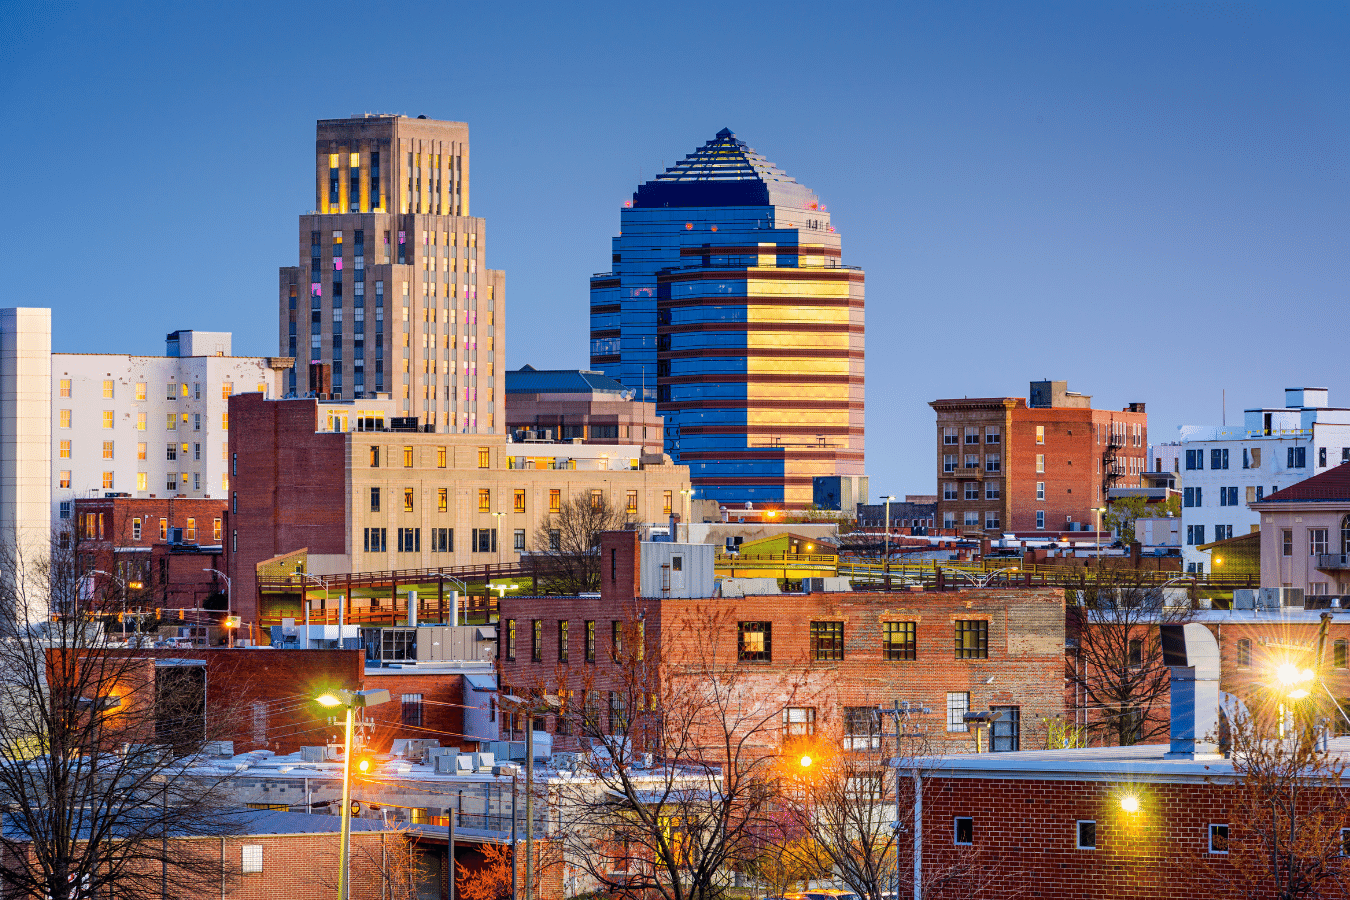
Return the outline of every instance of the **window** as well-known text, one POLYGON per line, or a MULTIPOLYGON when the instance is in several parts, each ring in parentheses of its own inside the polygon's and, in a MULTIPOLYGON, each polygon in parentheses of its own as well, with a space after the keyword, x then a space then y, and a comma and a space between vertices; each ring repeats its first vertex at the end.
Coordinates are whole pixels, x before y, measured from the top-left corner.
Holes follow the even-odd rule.
POLYGON ((414 488, 404 488, 403 507, 403 511, 406 513, 410 513, 414 511, 414 488))
POLYGON ((1234 507, 1239 505, 1238 498, 1238 490, 1236 486, 1220 487, 1220 505, 1234 507))
POLYGON ((168 532, 168 522, 167 518, 161 517, 159 520, 159 540, 163 541, 167 540, 168 532))
POLYGON ((114 426, 114 411, 110 410, 106 410, 102 412, 102 428, 107 429, 112 429, 114 426))
POLYGON ((1001 454, 986 454, 985 459, 985 471, 990 472, 1001 472, 1001 454))
POLYGON ((985 512, 985 530, 996 530, 1000 528, 1000 511, 994 510, 985 512))
POLYGON ((490 467, 490 448, 478 448, 478 468, 485 469, 490 467))
POLYGON ((403 449, 403 466, 406 468, 413 468, 414 448, 410 446, 405 446, 403 449))
POLYGON ((514 661, 516 656, 516 623, 515 619, 507 619, 505 631, 505 657, 507 661, 514 661))
POLYGON ((983 659, 988 658, 988 620, 957 620, 955 624, 955 655, 957 659, 983 659))
POLYGON ((1186 461, 1185 466, 1186 470, 1204 470, 1204 451, 1201 449, 1188 449, 1186 452, 1186 461))
POLYGON ((517 552, 524 552, 526 548, 526 533, 524 529, 515 529, 513 535, 513 549, 517 552))
POLYGON ((980 444, 980 439, 979 427, 967 426, 964 429, 964 440, 966 444, 980 444))
POLYGON ((59 397, 64 398, 71 398, 71 379, 60 379, 59 384, 59 397))
POLYGON ((663 492, 663 514, 669 516, 672 512, 672 506, 673 492, 668 490, 663 492))
POLYGON ((1038 510, 1036 513, 1036 528, 1043 530, 1045 527, 1045 514, 1044 510, 1038 510))
POLYGON ((1211 824, 1209 827, 1209 852, 1212 854, 1226 854, 1230 851, 1228 849, 1229 827, 1227 824, 1211 824))
POLYGON ((379 512, 381 509, 381 488, 373 486, 370 490, 370 512, 379 512))
POLYGON ((380 467, 380 448, 377 446, 370 446, 369 451, 370 467, 380 467))
POLYGON ((480 512, 491 512, 491 494, 490 489, 484 488, 478 489, 478 508, 480 512))
POLYGON ((259 874, 263 872, 263 845, 251 844, 241 846, 241 869, 243 874, 259 874))
POLYGON ((188 542, 192 542, 196 540, 196 520, 193 516, 186 519, 186 533, 185 537, 188 542))
POLYGON ((558 662, 567 662, 569 657, 569 620, 558 620, 558 662))
POLYGON ((980 465, 980 458, 979 454, 968 453, 964 454, 963 467, 969 469, 978 469, 980 465))
POLYGON ((531 657, 533 662, 542 662, 543 631, 543 621, 536 619, 532 621, 532 644, 531 657))
POLYGON ((1095 850, 1097 847, 1096 822, 1088 820, 1077 820, 1077 849, 1095 850))
POLYGON ((954 822, 954 844, 962 846, 968 846, 973 844, 973 818, 969 817, 955 817, 954 822))
POLYGON ((943 499, 949 501, 958 499, 957 486, 956 482, 943 482, 943 499))
POLYGON ((114 395, 114 381, 106 379, 102 381, 102 395, 104 399, 113 399, 114 395))
POLYGON ((142 530, 142 520, 139 516, 132 519, 132 538, 137 541, 141 540, 142 530))
POLYGON ((439 488, 437 495, 437 512, 448 512, 448 488, 439 488))
POLYGON ((1250 668, 1251 664, 1251 640, 1247 638, 1242 638, 1237 641, 1236 648, 1236 664, 1238 668, 1250 668))
POLYGON ((585 620, 585 662, 594 662, 596 650, 596 629, 594 620, 585 620))
POLYGON ((473 529, 471 533, 471 552, 484 553, 497 551, 497 534, 496 529, 473 529))
POLYGON ((1287 462, 1286 467, 1290 469, 1306 467, 1306 447, 1291 447, 1287 449, 1287 462))
POLYGON ((917 623, 912 621, 889 621, 882 623, 883 633, 883 658, 888 661, 915 660, 917 644, 916 639, 917 623))
POLYGON ((812 652, 812 658, 819 661, 840 660, 844 659, 844 640, 843 635, 844 623, 840 621, 811 621, 810 626, 810 644, 812 652))
POLYGON ((980 486, 978 482, 964 482, 964 500, 979 500, 979 488, 980 486))
POLYGON ((999 444, 1001 440, 1001 435, 1000 426, 987 426, 985 429, 985 438, 987 444, 999 444))
POLYGON ((739 622, 738 627, 738 659, 742 661, 759 662, 771 662, 771 622, 739 622))
MULTIPOLYGON (((1045 482, 1036 482, 1036 500, 1045 500, 1045 482)), ((1043 525, 1038 525, 1038 527, 1043 527, 1043 525)))
POLYGON ((561 534, 559 529, 550 529, 548 533, 549 549, 552 552, 559 552, 561 548, 561 534))
POLYGON ((401 724, 420 728, 423 724, 423 693, 409 694, 401 694, 401 724))
POLYGON ((1213 541, 1219 541, 1229 539, 1233 536, 1232 532, 1233 526, 1230 524, 1216 524, 1214 527, 1214 532, 1213 541))
POLYGON ((1132 667, 1137 667, 1143 665, 1144 645, 1143 640, 1138 638, 1131 638, 1128 643, 1127 650, 1128 665, 1132 667))
POLYGON ((943 513, 943 523, 942 527, 945 529, 954 529, 956 526, 955 512, 947 511, 943 513))
POLYGON ((1000 715, 991 723, 990 748, 992 752, 1012 752, 1020 749, 1020 706, 992 706, 990 711, 1000 715))
POLYGON ((1282 529, 1281 533, 1282 551, 1282 556, 1287 557, 1292 557, 1293 553, 1293 533, 1292 529, 1282 529))
POLYGON ((969 712, 969 707, 970 696, 968 692, 948 692, 946 696, 947 714, 947 732, 968 732, 968 726, 964 719, 965 714, 969 712))
POLYGON ((137 475, 137 491, 148 491, 148 473, 140 472, 137 475))
POLYGON ((219 543, 222 538, 222 520, 219 518, 213 518, 213 541, 219 543))
POLYGON ((64 488, 70 488, 71 484, 71 472, 68 470, 62 470, 59 472, 58 481, 59 487, 64 488))
POLYGON ((387 541, 386 543, 387 530, 383 528, 366 528, 364 539, 364 551, 370 553, 382 553, 387 552, 387 541))
POLYGON ((626 500, 625 511, 629 514, 636 514, 638 510, 638 491, 626 491, 626 500))
POLYGON ((111 472, 102 472, 102 487, 106 490, 111 490, 114 486, 114 474, 111 472))
POLYGON ((513 510, 517 513, 524 513, 526 510, 525 506, 526 494, 525 490, 521 489, 515 489, 514 494, 513 510))
POLYGON ((560 511, 561 499, 561 493, 560 489, 550 489, 549 494, 549 512, 555 513, 560 511))
POLYGON ((437 460, 437 468, 446 468, 447 456, 447 447, 438 447, 436 456, 437 460))
POLYGON ((590 492, 590 501, 592 509, 599 509, 604 504, 603 489, 592 489, 590 492))
POLYGON ((454 548, 453 543, 453 529, 449 528, 434 528, 430 530, 431 538, 431 552, 436 553, 448 553, 453 552, 454 548))
POLYGON ((1036 454, 1036 467, 1035 469, 1036 473, 1045 473, 1045 461, 1044 454, 1036 454))
POLYGON ((136 430, 141 431, 145 431, 147 427, 147 413, 143 412, 138 412, 136 422, 136 430))
POLYGON ((403 553, 411 553, 420 552, 420 528, 397 528, 398 538, 398 552, 403 553))
POLYGON ((72 444, 70 440, 60 441, 59 454, 59 458, 66 459, 71 458, 71 450, 72 444))
POLYGON ((1336 639, 1333 645, 1333 667, 1343 669, 1350 667, 1350 646, 1345 639, 1336 639))
POLYGON ((58 514, 60 519, 70 519, 72 512, 72 505, 71 501, 59 501, 59 512, 58 514))
POLYGON ((177 422, 177 415, 173 413, 168 413, 166 417, 166 430, 176 430, 177 422))
POLYGON ((1187 525, 1187 545, 1197 545, 1206 543, 1205 538, 1205 525, 1187 525))
POLYGON ((1328 529, 1324 528, 1313 528, 1308 530, 1309 542, 1309 551, 1310 555, 1315 556, 1328 553, 1328 529))
POLYGON ((229 431, 229 415, 226 411, 226 413, 222 413, 221 423, 221 427, 222 431, 229 431))
POLYGON ((1227 449, 1216 448, 1210 450, 1210 468, 1214 470, 1225 470, 1229 468, 1229 454, 1227 449))
POLYGON ((985 482, 985 500, 996 500, 1000 499, 1001 489, 1001 483, 996 480, 985 482))
POLYGON ((958 436, 957 429, 953 426, 943 426, 943 445, 954 445, 958 443, 958 436))
POLYGON ((1035 443, 1042 446, 1045 442, 1045 426, 1036 426, 1035 435, 1035 443))
POLYGON ((957 467, 957 456, 954 454, 944 454, 943 459, 943 472, 948 473, 955 471, 957 467))
POLYGON ((815 734, 816 709, 809 707, 789 707, 784 709, 784 732, 786 737, 810 736, 815 734))
POLYGON ((1327 466, 1327 448, 1322 447, 1318 449, 1318 466, 1324 468, 1327 466))

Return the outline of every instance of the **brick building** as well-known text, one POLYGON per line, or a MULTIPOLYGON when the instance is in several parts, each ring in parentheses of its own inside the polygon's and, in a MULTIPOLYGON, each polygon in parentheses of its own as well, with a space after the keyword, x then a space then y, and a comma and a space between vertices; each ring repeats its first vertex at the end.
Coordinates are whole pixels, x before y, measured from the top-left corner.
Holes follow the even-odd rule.
POLYGON ((217 573, 224 570, 222 542, 226 500, 177 497, 148 499, 113 495, 100 498, 82 498, 74 500, 73 528, 57 532, 59 546, 72 547, 91 596, 101 596, 110 607, 135 609, 158 608, 184 610, 227 609, 226 581, 217 573))
POLYGON ((558 672, 596 692, 619 691, 626 675, 612 657, 616 633, 625 641, 640 639, 663 665, 677 664, 687 649, 678 643, 696 626, 704 646, 746 671, 745 683, 770 694, 792 682, 795 700, 783 695, 785 733, 812 733, 867 718, 847 715, 848 709, 887 706, 898 700, 921 704, 932 711, 920 719, 952 753, 974 749, 973 737, 962 717, 968 712, 992 709, 1003 714, 994 731, 997 749, 1017 749, 1025 739, 1033 744, 1042 719, 1063 714, 1064 612, 1062 590, 972 590, 926 593, 821 593, 724 598, 713 596, 711 574, 700 580, 701 545, 641 543, 635 534, 615 532, 603 535, 601 551, 605 561, 600 598, 507 597, 501 604, 500 666, 503 685, 557 689, 558 672))
POLYGON ((1095 508, 1104 507, 1111 488, 1142 487, 1141 474, 1148 469, 1147 418, 1143 403, 1132 403, 1122 411, 1092 409, 1090 396, 1069 392, 1064 381, 1031 382, 1029 400, 1015 397, 944 399, 930 402, 936 413, 937 513, 938 526, 981 537, 1011 532, 1055 537, 1065 532, 1095 530, 1095 508))
POLYGON ((236 396, 231 400, 232 490, 228 540, 228 567, 237 607, 247 622, 258 620, 257 564, 306 548, 308 571, 318 574, 424 569, 515 562, 522 551, 533 548, 542 519, 576 496, 602 497, 638 522, 667 521, 689 485, 688 470, 663 456, 644 455, 640 445, 515 444, 502 435, 444 434, 385 427, 385 419, 363 414, 358 405, 374 406, 378 401, 320 402, 311 398, 268 401, 258 394, 236 396))

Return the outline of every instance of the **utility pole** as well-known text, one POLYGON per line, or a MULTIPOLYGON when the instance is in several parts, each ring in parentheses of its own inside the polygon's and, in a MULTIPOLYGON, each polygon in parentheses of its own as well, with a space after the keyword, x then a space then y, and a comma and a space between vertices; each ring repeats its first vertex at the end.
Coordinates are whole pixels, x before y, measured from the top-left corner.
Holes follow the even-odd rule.
POLYGON ((533 734, 533 710, 526 717, 526 769, 525 824, 526 847, 525 864, 525 882, 524 899, 530 900, 533 880, 533 829, 532 804, 534 762, 533 751, 534 747, 533 734))
MULTIPOLYGON (((901 856, 899 850, 898 835, 902 819, 900 782, 903 751, 902 742, 910 716, 914 714, 931 714, 931 708, 896 699, 891 709, 880 707, 877 712, 882 719, 888 716, 894 717, 896 728, 896 754, 892 766, 895 771, 895 819, 896 839, 895 898, 899 899, 901 856)), ((912 766, 915 785, 914 820, 914 900, 922 900, 921 885, 921 874, 922 782, 917 766, 912 766)), ((884 728, 881 738, 884 748, 884 728)))
POLYGON ((518 820, 517 811, 518 790, 517 771, 513 766, 512 777, 511 842, 511 890, 512 900, 516 900, 518 896, 517 875, 517 859, 516 855, 517 841, 517 824, 518 820))

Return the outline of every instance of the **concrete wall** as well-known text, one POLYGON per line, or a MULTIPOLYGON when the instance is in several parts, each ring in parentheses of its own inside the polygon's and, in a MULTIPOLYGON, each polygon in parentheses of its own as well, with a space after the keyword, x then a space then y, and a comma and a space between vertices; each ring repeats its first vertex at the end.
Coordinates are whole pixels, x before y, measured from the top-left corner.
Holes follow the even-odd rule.
MULTIPOLYGON (((32 563, 45 558, 50 540, 52 520, 51 495, 51 328, 50 309, 9 308, 0 310, 0 540, 6 545, 18 545, 32 563)), ((45 608, 31 611, 40 618, 45 615, 45 608)))

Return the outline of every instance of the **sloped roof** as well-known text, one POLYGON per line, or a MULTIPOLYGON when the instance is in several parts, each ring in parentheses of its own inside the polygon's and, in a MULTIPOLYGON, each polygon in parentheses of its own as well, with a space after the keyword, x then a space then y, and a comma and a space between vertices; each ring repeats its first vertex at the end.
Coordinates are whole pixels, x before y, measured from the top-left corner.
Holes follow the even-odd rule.
POLYGON ((1267 503, 1317 501, 1333 501, 1350 502, 1350 463, 1346 463, 1271 494, 1257 503, 1267 503))
POLYGON ((674 165, 639 187, 633 198, 634 208, 746 206, 782 205, 803 209, 818 208, 818 198, 814 193, 783 172, 724 127, 715 137, 674 165))
POLYGON ((590 394, 598 392, 633 394, 632 390, 602 373, 588 370, 538 370, 527 364, 519 370, 505 372, 505 393, 510 394, 531 394, 550 393, 573 394, 590 394))

